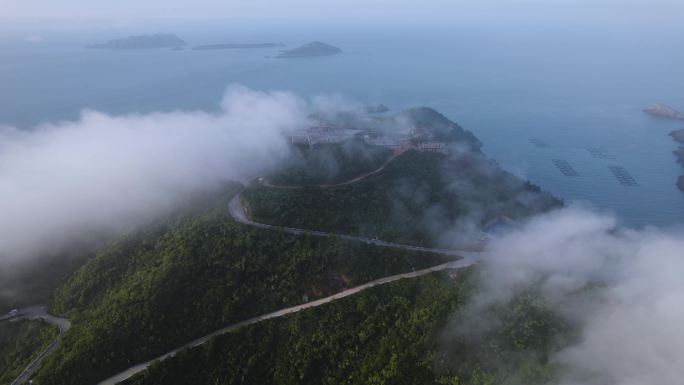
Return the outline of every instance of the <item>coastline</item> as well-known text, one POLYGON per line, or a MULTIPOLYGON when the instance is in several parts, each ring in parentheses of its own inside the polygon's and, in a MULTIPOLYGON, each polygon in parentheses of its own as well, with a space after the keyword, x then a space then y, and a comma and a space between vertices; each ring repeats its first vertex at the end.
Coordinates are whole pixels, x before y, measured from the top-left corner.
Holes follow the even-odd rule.
MULTIPOLYGON (((680 129, 671 132, 670 135, 675 141, 681 145, 684 145, 684 129, 680 129)), ((677 158, 677 162, 684 167, 684 146, 680 146, 677 150, 673 151, 673 153, 677 158)), ((680 191, 684 192, 684 174, 678 178, 677 185, 680 191)))

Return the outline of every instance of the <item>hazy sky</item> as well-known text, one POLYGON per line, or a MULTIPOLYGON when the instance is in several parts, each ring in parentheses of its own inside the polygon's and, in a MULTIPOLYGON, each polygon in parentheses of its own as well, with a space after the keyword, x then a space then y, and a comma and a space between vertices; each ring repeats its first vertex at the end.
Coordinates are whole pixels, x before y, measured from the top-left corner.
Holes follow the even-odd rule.
POLYGON ((465 18, 489 19, 495 22, 497 18, 531 18, 535 19, 576 17, 587 18, 603 17, 650 20, 656 20, 684 14, 684 1, 678 0, 419 0, 229 0, 143 0, 94 1, 86 0, 0 0, 0 20, 17 21, 56 19, 72 19, 185 18, 230 18, 253 19, 278 18, 289 19, 341 19, 399 21, 461 20, 465 18))

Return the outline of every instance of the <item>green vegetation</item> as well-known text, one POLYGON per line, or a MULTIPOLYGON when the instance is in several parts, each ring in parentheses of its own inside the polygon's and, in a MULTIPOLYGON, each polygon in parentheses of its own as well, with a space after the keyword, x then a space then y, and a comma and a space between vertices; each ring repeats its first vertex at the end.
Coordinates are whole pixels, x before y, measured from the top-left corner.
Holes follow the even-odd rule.
MULTIPOLYGON (((244 187, 232 183, 224 189, 200 196, 168 217, 145 226, 102 247, 60 286, 50 301, 51 313, 66 315, 73 324, 54 353, 47 357, 34 377, 34 384, 90 385, 232 323, 319 298, 382 277, 445 263, 445 256, 375 246, 342 240, 257 228, 234 222, 227 212, 228 201, 244 187)), ((141 384, 436 384, 546 383, 554 373, 547 357, 570 330, 534 293, 526 293, 510 303, 493 306, 488 313, 497 320, 475 334, 442 333, 465 324, 466 302, 477 287, 477 270, 469 270, 455 280, 442 273, 385 285, 309 310, 256 324, 214 339, 199 348, 188 350, 156 366, 130 383, 141 384)), ((252 218, 260 222, 373 237, 413 244, 438 245, 446 230, 457 228, 464 222, 482 222, 498 214, 517 219, 549 209, 561 202, 502 170, 479 152, 481 144, 474 136, 432 109, 418 108, 387 118, 371 120, 339 115, 371 137, 411 128, 413 141, 444 141, 450 145, 450 154, 423 153, 413 149, 396 158, 380 172, 352 184, 328 188, 312 187, 281 189, 252 184, 241 193, 252 218)), ((353 140, 341 144, 302 149, 280 171, 268 177, 272 183, 307 185, 340 183, 379 168, 391 155, 390 151, 353 140)), ((6 353, 0 350, 0 359, 11 363, 18 350, 13 348, 6 353)), ((14 329, 6 335, 17 337, 23 331, 14 329)))
POLYGON ((293 235, 281 232, 254 228, 234 222, 227 213, 227 202, 240 187, 234 186, 225 193, 212 198, 206 197, 202 206, 114 242, 100 251, 59 290, 53 303, 53 312, 67 315, 74 326, 65 336, 57 351, 45 360, 33 382, 37 384, 80 384, 97 382, 136 363, 147 360, 228 324, 326 295, 380 277, 439 264, 445 260, 439 255, 384 248, 336 239, 293 235))
POLYGON ((351 139, 338 144, 326 144, 318 145, 310 149, 302 146, 293 146, 293 156, 281 170, 269 177, 269 181, 277 185, 295 185, 299 186, 323 184, 334 184, 350 180, 359 175, 378 169, 393 154, 390 149, 369 146, 357 139, 351 139))
POLYGON ((42 321, 18 320, 20 321, 8 322, 8 321, 0 323, 0 384, 8 384, 16 378, 22 371, 42 350, 46 348, 57 335, 57 329, 42 321))
POLYGON ((553 380, 555 367, 550 361, 550 354, 563 348, 574 335, 575 330, 548 304, 532 292, 520 294, 508 303, 498 303, 487 308, 483 314, 479 314, 468 322, 464 322, 463 318, 470 315, 457 312, 443 336, 435 361, 436 371, 441 374, 441 383, 452 384, 547 384, 553 380))
POLYGON ((257 185, 249 186, 242 195, 250 215, 256 221, 278 225, 361 235, 400 242, 429 245, 436 244, 445 230, 454 227, 461 219, 483 222, 497 215, 505 215, 515 219, 544 211, 561 203, 550 195, 542 192, 535 186, 524 182, 487 161, 479 153, 467 152, 447 156, 411 150, 396 158, 381 172, 353 184, 327 188, 278 189, 257 185))
MULTIPOLYGON (((392 149, 368 145, 358 137, 341 143, 329 144, 318 144, 311 148, 304 146, 293 146, 293 155, 283 167, 268 178, 271 183, 279 185, 310 186, 345 182, 365 173, 378 169, 393 153, 392 149)), ((341 112, 331 116, 316 115, 314 118, 324 121, 327 125, 361 130, 363 134, 372 137, 397 137, 400 131, 406 132, 409 126, 413 129, 411 140, 415 143, 423 141, 432 141, 452 143, 458 143, 468 150, 478 152, 482 144, 475 136, 433 109, 424 108, 414 108, 392 116, 367 120, 354 113, 341 112)))
POLYGON ((548 355, 555 347, 552 340, 566 332, 567 326, 553 315, 544 303, 532 296, 524 295, 507 304, 498 305, 489 310, 499 320, 477 338, 462 337, 459 333, 444 333, 458 328, 448 316, 463 311, 465 302, 474 290, 472 275, 466 272, 456 281, 442 273, 413 280, 405 280, 369 290, 352 297, 307 311, 253 325, 214 339, 200 347, 183 351, 174 358, 155 364, 148 370, 128 381, 127 385, 220 384, 471 384, 546 384, 555 369, 549 364, 548 355))

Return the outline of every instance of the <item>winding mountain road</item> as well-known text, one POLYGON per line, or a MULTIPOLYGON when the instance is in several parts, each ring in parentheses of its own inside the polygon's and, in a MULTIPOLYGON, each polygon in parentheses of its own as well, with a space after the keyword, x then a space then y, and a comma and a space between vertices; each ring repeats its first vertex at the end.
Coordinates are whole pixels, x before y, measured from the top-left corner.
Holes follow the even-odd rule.
POLYGON ((272 225, 256 222, 250 219, 246 213, 240 194, 236 194, 229 202, 229 211, 234 220, 238 222, 256 227, 268 229, 279 230, 298 235, 304 234, 322 237, 333 237, 370 244, 382 247, 388 247, 397 248, 414 251, 428 252, 451 256, 469 258, 478 258, 482 253, 478 252, 437 248, 432 248, 389 242, 367 237, 347 235, 313 230, 309 230, 289 227, 272 225))
POLYGON ((199 338, 149 361, 132 367, 108 379, 97 384, 100 385, 112 385, 120 383, 145 370, 153 363, 163 361, 174 356, 184 349, 197 347, 202 345, 212 338, 224 334, 232 332, 243 327, 261 322, 267 320, 280 317, 323 305, 358 293, 373 287, 404 279, 420 277, 431 273, 444 270, 465 268, 476 263, 475 259, 466 258, 417 271, 385 277, 359 286, 354 287, 324 298, 272 312, 248 319, 225 327, 205 336, 199 338))
POLYGON ((14 315, 8 314, 0 317, 0 321, 7 320, 13 320, 25 318, 32 320, 36 320, 40 319, 58 328, 58 335, 20 374, 10 385, 17 385, 26 383, 47 355, 53 351, 56 347, 63 334, 70 329, 71 325, 69 320, 48 314, 45 306, 39 305, 33 306, 21 309, 14 315))
POLYGON ((237 222, 247 225, 268 229, 279 230, 298 235, 303 234, 325 237, 334 236, 349 240, 367 243, 382 247, 391 247, 419 251, 430 252, 459 257, 460 259, 421 270, 384 277, 343 291, 327 297, 257 316, 225 327, 188 343, 149 361, 131 367, 97 384, 100 385, 113 385, 122 382, 147 369, 151 364, 171 358, 184 349, 194 348, 202 345, 212 338, 224 334, 232 332, 243 327, 271 319, 280 317, 323 305, 358 293, 373 287, 386 284, 400 280, 420 277, 438 271, 460 269, 476 264, 481 254, 476 252, 429 248, 394 243, 363 237, 336 234, 324 232, 294 228, 269 225, 252 221, 247 215, 239 193, 229 201, 229 213, 237 222))
POLYGON ((258 178, 258 183, 266 187, 282 189, 300 189, 308 187, 329 188, 344 186, 358 182, 370 176, 378 173, 384 170, 386 166, 399 156, 408 150, 408 147, 395 152, 378 168, 372 171, 366 172, 351 179, 343 182, 331 184, 308 185, 304 186, 300 185, 282 185, 274 184, 263 178, 258 178))

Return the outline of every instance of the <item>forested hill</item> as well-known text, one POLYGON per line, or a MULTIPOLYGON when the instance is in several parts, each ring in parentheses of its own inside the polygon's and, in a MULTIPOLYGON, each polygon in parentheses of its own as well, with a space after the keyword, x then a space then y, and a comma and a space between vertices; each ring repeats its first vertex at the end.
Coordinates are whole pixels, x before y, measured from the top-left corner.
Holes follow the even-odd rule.
MULTIPOLYGON (((73 327, 64 335, 58 348, 46 358, 32 379, 36 385, 93 384, 234 323, 324 297, 381 278, 437 266, 449 261, 445 255, 368 244, 346 239, 269 229, 236 222, 228 213, 228 202, 239 193, 253 220, 294 227, 362 235, 414 245, 458 246, 458 238, 479 233, 463 224, 480 224, 487 218, 501 214, 516 220, 558 206, 560 201, 501 169, 480 152, 480 142, 470 133, 432 109, 419 108, 381 119, 349 118, 370 137, 412 130, 411 146, 387 149, 357 135, 345 142, 306 147, 280 169, 245 186, 236 182, 197 198, 174 213, 107 244, 62 283, 50 302, 50 312, 68 317, 73 327), (446 151, 420 151, 419 143, 445 141, 446 151), (337 167, 333 178, 319 162, 324 159, 337 167), (286 188, 269 186, 269 180, 295 184, 286 188), (322 181, 330 186, 310 185, 322 181)), ((502 323, 490 326, 482 346, 472 341, 441 339, 443 328, 478 288, 477 269, 458 272, 436 273, 375 287, 325 305, 237 330, 164 362, 130 381, 136 384, 194 384, 201 383, 256 384, 320 383, 333 384, 491 384, 510 377, 529 384, 545 384, 553 368, 547 360, 556 337, 568 329, 532 293, 510 308, 505 304, 491 311, 501 313, 502 323)), ((0 352, 0 360, 16 373, 18 360, 3 357, 24 357, 26 349, 19 347, 0 352)))
MULTIPOLYGON (((504 215, 516 220, 557 207, 561 203, 551 195, 503 170, 476 152, 456 153, 449 155, 428 153, 411 150, 394 159, 381 171, 355 183, 328 188, 310 187, 298 189, 273 188, 256 183, 248 187, 242 194, 251 215, 258 221, 277 225, 361 235, 412 244, 443 246, 457 240, 449 236, 450 230, 459 231, 458 225, 469 224, 474 230, 492 218, 504 215)), ((461 231, 465 237, 465 227, 461 231)))
POLYGON ((395 115, 368 120, 348 112, 327 118, 328 124, 356 128, 367 136, 382 138, 376 142, 404 143, 400 149, 395 147, 393 157, 384 144, 372 145, 375 141, 352 140, 334 144, 322 144, 294 150, 294 161, 262 180, 277 182, 273 185, 258 181, 248 186, 242 195, 250 215, 257 221, 276 225, 376 237, 386 240, 419 245, 461 247, 479 238, 478 229, 493 218, 506 217, 516 220, 557 207, 562 203, 536 186, 507 172, 480 151, 481 142, 470 132, 431 108, 422 107, 410 109, 395 115), (434 151, 420 149, 426 142, 444 146, 434 151), (339 183, 335 185, 316 185, 316 183, 339 183))
POLYGON ((102 250, 63 285, 54 298, 53 313, 66 315, 72 322, 72 328, 64 337, 58 350, 47 358, 35 377, 35 384, 92 384, 135 364, 148 360, 226 325, 258 315, 319 298, 377 278, 440 264, 446 260, 440 255, 385 248, 336 239, 294 235, 242 225, 232 220, 227 211, 228 201, 242 186, 234 185, 217 196, 208 196, 202 205, 113 242, 102 250))
POLYGON ((556 368, 549 358, 571 335, 571 327, 560 319, 549 305, 531 293, 518 296, 509 303, 493 306, 487 311, 496 322, 478 325, 478 338, 452 332, 460 319, 466 315, 464 305, 476 292, 479 278, 476 272, 468 272, 454 280, 445 274, 438 274, 376 288, 323 307, 254 325, 220 337, 201 347, 184 351, 173 359, 162 362, 128 381, 127 385, 253 384, 296 385, 300 384, 351 385, 383 384, 406 385, 515 385, 519 384, 538 385, 552 383, 556 368))

